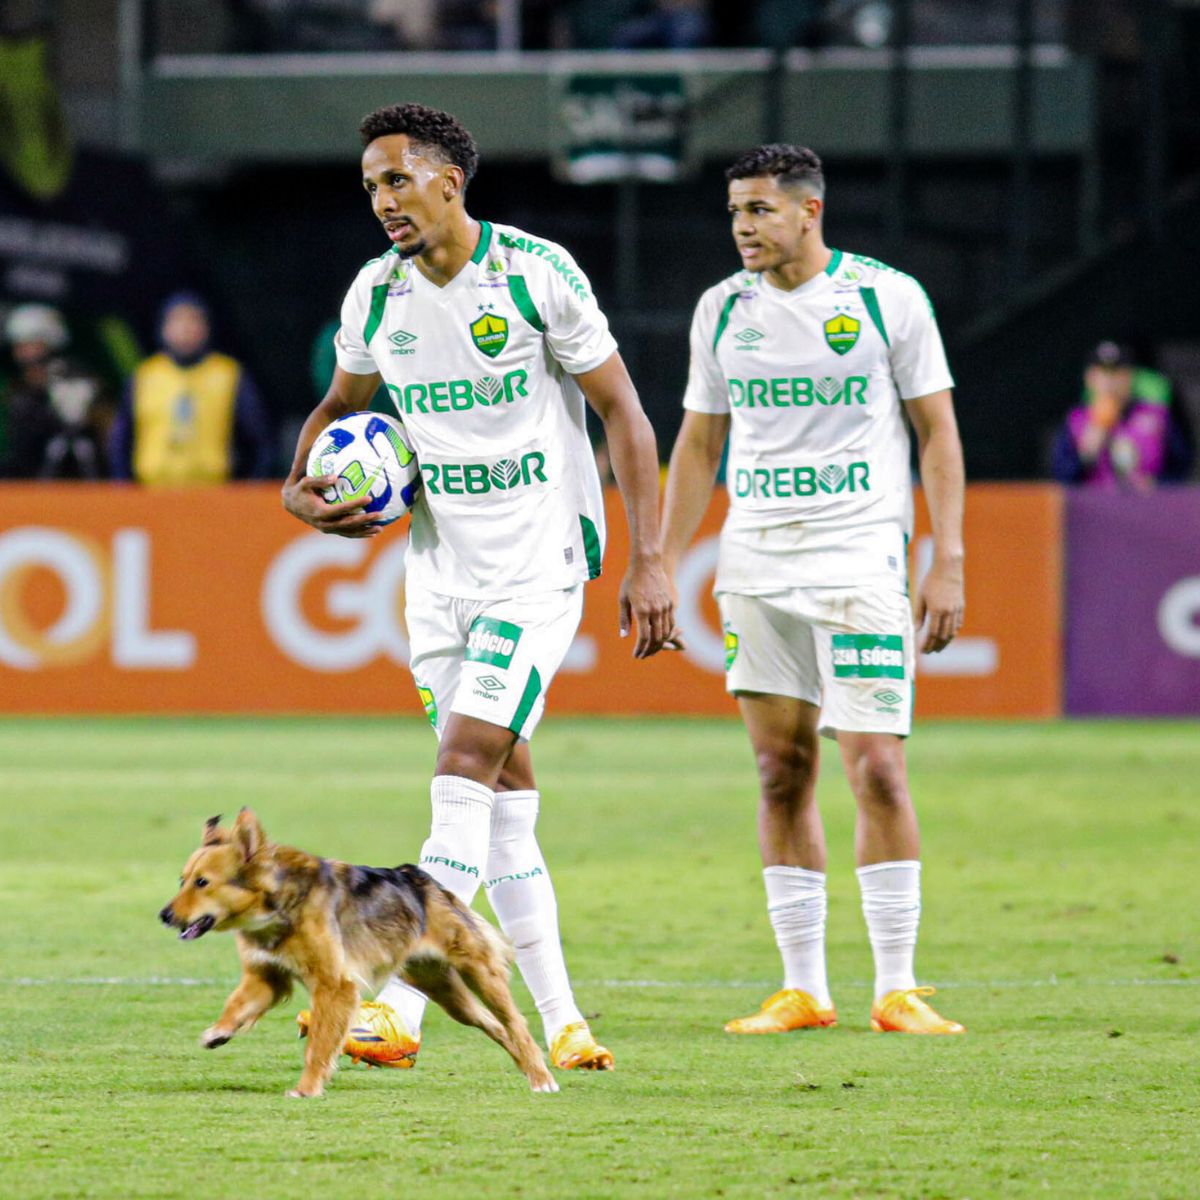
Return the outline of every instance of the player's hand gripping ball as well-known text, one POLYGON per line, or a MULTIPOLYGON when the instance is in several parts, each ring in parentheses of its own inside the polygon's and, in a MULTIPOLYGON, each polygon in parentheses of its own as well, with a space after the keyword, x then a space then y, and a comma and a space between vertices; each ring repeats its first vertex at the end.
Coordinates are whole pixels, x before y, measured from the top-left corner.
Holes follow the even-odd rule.
POLYGON ((415 454, 408 442, 402 425, 391 417, 373 412, 356 412, 334 421, 319 434, 310 451, 307 466, 309 477, 336 476, 336 485, 325 489, 323 495, 326 502, 360 501, 365 512, 375 516, 375 522, 381 525, 393 523, 411 509, 421 488, 421 474, 415 454))

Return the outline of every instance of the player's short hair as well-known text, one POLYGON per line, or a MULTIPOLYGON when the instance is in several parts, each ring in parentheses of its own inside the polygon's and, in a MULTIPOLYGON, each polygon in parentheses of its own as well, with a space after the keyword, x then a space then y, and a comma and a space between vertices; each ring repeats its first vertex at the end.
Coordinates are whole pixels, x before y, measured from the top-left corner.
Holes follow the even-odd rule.
POLYGON ((366 116, 360 124, 359 131, 364 148, 379 137, 401 134, 408 136, 415 147, 430 156, 459 167, 464 172, 465 184, 470 182, 477 169, 479 157, 475 141, 463 125, 449 113, 416 103, 404 103, 380 108, 366 116))
POLYGON ((823 198, 825 185, 821 160, 811 149, 793 144, 773 143, 756 147, 743 153, 726 169, 725 176, 727 180, 761 177, 774 177, 782 186, 803 187, 823 198))

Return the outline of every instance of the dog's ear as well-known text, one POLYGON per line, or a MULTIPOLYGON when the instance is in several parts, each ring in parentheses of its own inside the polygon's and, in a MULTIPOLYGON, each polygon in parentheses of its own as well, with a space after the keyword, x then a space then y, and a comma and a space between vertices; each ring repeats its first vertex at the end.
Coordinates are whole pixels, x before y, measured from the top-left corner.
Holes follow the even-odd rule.
POLYGON ((205 823, 202 836, 202 845, 213 845, 222 843, 226 840, 223 832, 219 828, 221 817, 220 814, 208 818, 205 823))
POLYGON ((264 846, 266 839, 261 826, 253 810, 244 806, 239 812, 233 827, 234 843, 240 848, 247 862, 264 846))

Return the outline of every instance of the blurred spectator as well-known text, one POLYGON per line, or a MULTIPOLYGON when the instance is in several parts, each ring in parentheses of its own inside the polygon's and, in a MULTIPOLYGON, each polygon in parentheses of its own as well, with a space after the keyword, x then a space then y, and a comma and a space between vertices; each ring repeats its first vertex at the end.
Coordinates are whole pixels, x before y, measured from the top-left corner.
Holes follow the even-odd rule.
POLYGON ((111 409, 105 402, 99 377, 64 354, 70 339, 66 324, 58 309, 40 304, 26 304, 13 309, 4 325, 15 372, 0 394, 0 476, 15 478, 101 478, 105 472, 102 451, 111 409))
POLYGON ((1160 482, 1177 482, 1188 476, 1194 455, 1189 433, 1172 409, 1170 383, 1162 373, 1137 366, 1131 349, 1112 341, 1102 341, 1094 350, 1085 369, 1083 402, 1070 411, 1054 445, 1053 474, 1059 482, 1110 488, 1124 486, 1147 491, 1160 482))
POLYGON ((274 468, 274 447, 266 412, 256 387, 236 359, 210 350, 210 318, 206 304, 193 293, 179 292, 164 305, 160 326, 161 352, 141 362, 130 381, 112 430, 111 455, 114 479, 133 479, 148 485, 181 485, 219 483, 234 477, 265 478, 274 468))
POLYGON ((712 45, 713 28, 705 0, 653 0, 648 11, 628 18, 619 25, 614 36, 614 47, 622 49, 690 49, 712 45))

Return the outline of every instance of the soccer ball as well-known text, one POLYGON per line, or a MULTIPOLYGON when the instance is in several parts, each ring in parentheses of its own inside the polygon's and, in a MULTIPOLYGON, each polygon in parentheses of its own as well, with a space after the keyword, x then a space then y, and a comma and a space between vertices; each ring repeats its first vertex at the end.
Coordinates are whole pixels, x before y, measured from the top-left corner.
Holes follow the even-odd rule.
POLYGON ((328 503, 353 500, 363 502, 364 511, 375 516, 377 525, 389 524, 400 518, 412 508, 421 487, 419 464, 400 423, 387 415, 366 411, 349 414, 331 423, 319 434, 310 451, 307 466, 309 476, 337 476, 336 485, 322 491, 328 503))

